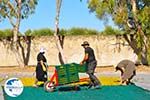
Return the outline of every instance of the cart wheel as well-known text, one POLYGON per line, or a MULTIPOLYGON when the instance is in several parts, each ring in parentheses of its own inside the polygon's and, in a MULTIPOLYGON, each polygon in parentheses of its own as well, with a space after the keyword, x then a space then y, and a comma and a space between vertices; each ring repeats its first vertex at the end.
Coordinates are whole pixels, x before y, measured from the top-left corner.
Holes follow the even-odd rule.
POLYGON ((44 90, 48 92, 53 92, 55 90, 55 86, 54 82, 50 83, 50 81, 46 81, 44 84, 44 90))

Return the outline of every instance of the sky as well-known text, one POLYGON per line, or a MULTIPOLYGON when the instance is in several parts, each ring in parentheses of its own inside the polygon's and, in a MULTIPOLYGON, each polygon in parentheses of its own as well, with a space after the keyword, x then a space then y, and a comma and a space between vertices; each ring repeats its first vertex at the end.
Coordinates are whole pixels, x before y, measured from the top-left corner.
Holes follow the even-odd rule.
MULTIPOLYGON (((105 25, 103 24, 105 23, 97 18, 96 17, 94 13, 90 13, 88 7, 86 0, 83 0, 81 3, 80 0, 63 0, 61 9, 59 25, 60 28, 68 29, 74 27, 79 27, 86 28, 95 29, 99 31, 105 30, 104 29, 105 25)), ((36 29, 47 28, 54 29, 55 27, 55 23, 56 5, 56 0, 39 0, 37 7, 36 5, 35 13, 31 15, 26 19, 22 20, 21 23, 19 31, 22 33, 29 29, 33 30, 36 29)), ((13 28, 12 27, 7 19, 0 23, 0 30, 11 28, 13 28)), ((113 22, 111 21, 107 24, 113 26, 113 22)))

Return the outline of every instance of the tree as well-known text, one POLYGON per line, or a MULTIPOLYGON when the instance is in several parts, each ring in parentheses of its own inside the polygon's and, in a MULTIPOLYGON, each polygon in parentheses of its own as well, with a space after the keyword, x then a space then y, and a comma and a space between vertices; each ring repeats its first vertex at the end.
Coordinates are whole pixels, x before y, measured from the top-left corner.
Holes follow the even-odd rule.
POLYGON ((20 24, 21 20, 25 18, 28 18, 29 15, 33 13, 34 13, 35 7, 37 4, 37 0, 0 0, 0 21, 2 21, 2 20, 7 18, 12 26, 13 27, 12 32, 13 30, 13 48, 12 48, 15 55, 17 59, 16 59, 20 67, 21 65, 23 68, 24 64, 23 59, 21 56, 21 55, 18 50, 19 45, 18 40, 18 36, 20 24))
POLYGON ((56 0, 56 10, 55 23, 55 30, 54 34, 56 42, 57 48, 59 52, 59 56, 58 54, 61 65, 62 64, 63 64, 67 63, 66 58, 63 51, 63 46, 64 36, 61 36, 59 33, 59 22, 60 10, 62 2, 62 0, 56 0))
POLYGON ((118 25, 119 29, 123 30, 125 34, 124 33, 124 37, 129 44, 133 49, 134 51, 138 56, 142 64, 143 64, 147 65, 148 63, 147 57, 148 49, 148 44, 147 35, 150 34, 150 16, 150 4, 149 0, 88 0, 88 8, 89 8, 91 12, 95 12, 98 19, 99 18, 101 20, 105 20, 110 17, 111 17, 116 25, 118 25))

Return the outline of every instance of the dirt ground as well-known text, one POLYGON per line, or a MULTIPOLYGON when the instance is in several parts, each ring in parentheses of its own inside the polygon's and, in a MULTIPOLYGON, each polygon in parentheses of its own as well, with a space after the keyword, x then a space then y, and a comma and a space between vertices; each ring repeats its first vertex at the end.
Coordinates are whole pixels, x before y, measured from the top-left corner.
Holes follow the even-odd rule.
MULTIPOLYGON (((34 72, 35 71, 35 67, 32 67, 30 66, 28 67, 21 68, 17 67, 0 67, 0 73, 9 73, 24 72, 34 72)), ((109 67, 105 66, 107 67, 98 67, 96 68, 96 72, 114 72, 115 70, 116 69, 112 66, 107 66, 109 67)), ((143 66, 141 65, 136 67, 137 71, 137 72, 150 73, 150 66, 143 66)), ((54 72, 54 69, 56 69, 52 66, 51 65, 48 69, 49 72, 54 72)))

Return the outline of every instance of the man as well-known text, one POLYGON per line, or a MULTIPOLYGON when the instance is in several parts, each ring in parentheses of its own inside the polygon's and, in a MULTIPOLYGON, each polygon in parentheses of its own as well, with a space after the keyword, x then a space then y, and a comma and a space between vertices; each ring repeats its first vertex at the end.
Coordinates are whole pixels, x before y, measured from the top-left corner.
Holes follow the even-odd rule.
POLYGON ((119 71, 117 70, 121 71, 122 85, 129 85, 127 84, 132 83, 130 82, 132 78, 136 75, 136 71, 134 62, 133 62, 129 60, 123 60, 121 61, 120 61, 116 67, 116 71, 119 71))
POLYGON ((46 65, 47 61, 44 55, 45 51, 43 47, 42 49, 41 47, 40 52, 37 56, 37 60, 36 73, 36 78, 35 82, 34 87, 38 87, 37 83, 39 82, 37 81, 41 81, 46 82, 47 80, 47 63, 46 65))
POLYGON ((93 88, 93 87, 95 88, 99 88, 101 84, 100 82, 94 74, 95 69, 97 65, 97 61, 96 61, 93 49, 88 45, 90 44, 86 41, 84 41, 83 44, 80 45, 83 46, 84 50, 85 48, 85 53, 84 58, 81 62, 80 65, 81 63, 81 65, 85 62, 87 66, 87 73, 89 76, 91 82, 89 86, 89 88, 93 88))

